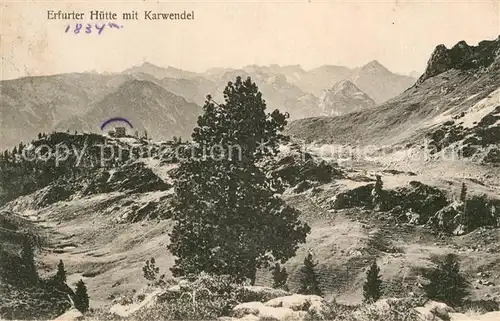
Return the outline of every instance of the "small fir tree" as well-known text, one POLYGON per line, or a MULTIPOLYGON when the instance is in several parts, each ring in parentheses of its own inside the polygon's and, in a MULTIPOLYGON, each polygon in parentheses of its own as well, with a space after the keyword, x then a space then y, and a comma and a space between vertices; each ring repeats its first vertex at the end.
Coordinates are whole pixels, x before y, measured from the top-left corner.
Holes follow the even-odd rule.
POLYGON ((372 203, 375 209, 380 209, 382 205, 383 201, 383 183, 380 175, 376 175, 376 181, 372 191, 372 203))
POLYGON ((369 269, 367 273, 366 283, 363 286, 363 291, 364 301, 372 303, 377 301, 381 296, 381 286, 382 282, 379 274, 380 270, 375 260, 374 260, 369 269))
POLYGON ((56 279, 58 283, 66 283, 67 279, 66 277, 66 273, 63 261, 61 259, 57 267, 57 270, 55 278, 56 279))
POLYGON ((301 284, 299 292, 301 294, 322 296, 323 295, 322 291, 319 286, 319 282, 318 277, 315 270, 317 263, 314 262, 313 255, 310 251, 307 256, 304 260, 304 264, 301 270, 301 274, 300 283, 301 284))
POLYGON ((280 263, 276 263, 273 269, 273 288, 279 289, 288 290, 287 282, 288 276, 288 274, 285 267, 281 267, 280 263))
POLYGON ((460 195, 460 201, 463 203, 465 203, 467 198, 467 188, 465 183, 462 183, 460 195))
POLYGON ((76 309, 83 313, 87 312, 89 308, 89 298, 86 285, 83 281, 84 280, 79 280, 76 286, 74 300, 73 299, 74 303, 76 309))
POLYGON ((454 254, 449 254, 445 257, 444 261, 439 263, 437 267, 425 275, 429 280, 428 284, 424 285, 424 289, 429 299, 443 302, 454 307, 459 306, 464 298, 468 295, 467 286, 468 288, 468 283, 464 277, 460 274, 460 270, 458 258, 454 254))
POLYGON ((21 278, 22 278, 24 282, 31 285, 36 284, 38 280, 38 276, 35 263, 35 257, 34 250, 33 241, 30 237, 26 237, 23 241, 21 255, 21 259, 23 267, 21 274, 21 278))

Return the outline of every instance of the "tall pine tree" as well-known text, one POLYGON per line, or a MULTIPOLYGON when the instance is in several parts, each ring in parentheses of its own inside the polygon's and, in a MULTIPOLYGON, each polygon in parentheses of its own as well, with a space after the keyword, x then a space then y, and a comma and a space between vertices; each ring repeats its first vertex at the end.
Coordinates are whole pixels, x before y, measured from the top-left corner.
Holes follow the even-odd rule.
POLYGON ((76 285, 75 293, 73 301, 76 309, 83 313, 87 312, 89 308, 89 298, 86 285, 83 281, 84 280, 79 280, 76 285))
POLYGON ((366 283, 363 286, 363 294, 365 302, 375 302, 380 298, 382 293, 381 290, 381 286, 382 282, 379 274, 380 270, 375 260, 374 260, 369 269, 367 273, 366 283))
POLYGON ((277 194, 283 191, 283 186, 270 180, 256 164, 263 158, 277 153, 279 144, 287 139, 281 133, 286 123, 286 117, 277 110, 266 114, 266 105, 258 88, 249 78, 243 82, 239 76, 234 83, 229 82, 224 92, 225 102, 219 105, 208 96, 204 108, 204 114, 198 118, 198 126, 192 134, 193 142, 179 167, 175 184, 176 196, 173 203, 173 218, 177 221, 171 234, 170 251, 177 257, 172 272, 174 276, 197 274, 203 271, 214 274, 232 275, 237 282, 248 278, 254 284, 257 268, 264 267, 274 260, 285 261, 294 256, 299 243, 303 243, 310 228, 298 220, 299 212, 286 204, 277 194))
POLYGON ((299 293, 301 294, 322 296, 323 292, 319 286, 319 282, 318 277, 316 273, 316 267, 317 263, 314 262, 313 255, 310 251, 304 260, 304 264, 301 270, 300 285, 299 293))

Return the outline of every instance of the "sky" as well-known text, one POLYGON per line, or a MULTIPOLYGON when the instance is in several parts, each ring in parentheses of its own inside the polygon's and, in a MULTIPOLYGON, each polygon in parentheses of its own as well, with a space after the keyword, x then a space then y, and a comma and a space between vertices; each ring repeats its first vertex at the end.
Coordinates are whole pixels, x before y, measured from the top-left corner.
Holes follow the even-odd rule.
POLYGON ((198 72, 214 67, 227 67, 238 68, 250 64, 267 65, 271 64, 290 65, 300 64, 305 70, 325 65, 361 66, 376 59, 395 73, 408 74, 413 71, 423 72, 433 50, 439 43, 451 47, 462 39, 472 46, 483 40, 494 39, 500 34, 500 0, 430 1, 265 1, 172 1, 168 2, 148 1, 94 2, 86 1, 35 1, 3 0, 1 5, 1 79, 82 71, 117 72, 146 61, 163 67, 170 66, 198 72), (119 29, 104 28, 101 35, 65 32, 67 24, 112 22, 111 20, 93 21, 88 19, 90 10, 116 11, 120 19, 114 22, 123 27, 119 29), (195 12, 195 20, 173 21, 148 21, 143 19, 145 10, 164 12, 195 12), (85 20, 47 20, 47 10, 85 12, 85 20), (133 10, 139 11, 138 21, 123 21, 120 15, 133 10))

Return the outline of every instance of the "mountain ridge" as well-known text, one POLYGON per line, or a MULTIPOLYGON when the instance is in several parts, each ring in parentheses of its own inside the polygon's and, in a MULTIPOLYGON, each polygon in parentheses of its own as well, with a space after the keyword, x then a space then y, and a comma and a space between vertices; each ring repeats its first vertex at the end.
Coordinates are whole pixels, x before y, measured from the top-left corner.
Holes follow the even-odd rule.
MULTIPOLYGON (((495 107, 498 101, 494 93, 500 86, 500 52, 496 49, 500 42, 500 40, 482 42, 485 48, 474 49, 466 48, 462 41, 453 48, 472 52, 469 56, 464 56, 464 59, 450 60, 448 51, 443 51, 445 46, 438 46, 432 54, 426 71, 415 85, 396 97, 375 108, 337 117, 304 119, 292 122, 288 128, 288 133, 296 137, 309 141, 346 144, 353 143, 364 145, 376 142, 380 144, 414 144, 425 139, 448 122, 458 123, 465 117, 478 119, 471 126, 479 131, 485 131, 478 126, 485 117, 495 119, 495 107), (486 55, 482 60, 471 66, 466 64, 475 56, 478 51, 486 55), (469 110, 473 110, 473 114, 469 114, 469 110)), ((452 143, 455 139, 462 140, 469 131, 462 127, 456 127, 455 132, 444 131, 444 135, 453 135, 446 139, 452 143)), ((499 126, 493 122, 488 131, 494 130, 499 126)), ((495 133, 491 132, 492 137, 497 137, 495 133)))
POLYGON ((201 113, 201 108, 194 103, 190 103, 180 96, 174 94, 157 84, 147 80, 132 79, 124 83, 115 91, 94 104, 87 112, 77 117, 68 119, 55 127, 60 130, 66 130, 91 131, 95 128, 104 120, 118 115, 127 118, 134 126, 134 130, 146 130, 149 134, 161 139, 169 139, 173 136, 180 136, 184 138, 189 138, 192 130, 196 124, 197 118, 201 113))
POLYGON ((336 116, 368 108, 372 108, 376 105, 375 101, 359 89, 355 84, 348 80, 343 80, 336 83, 329 89, 325 90, 320 99, 320 108, 326 116, 336 116))

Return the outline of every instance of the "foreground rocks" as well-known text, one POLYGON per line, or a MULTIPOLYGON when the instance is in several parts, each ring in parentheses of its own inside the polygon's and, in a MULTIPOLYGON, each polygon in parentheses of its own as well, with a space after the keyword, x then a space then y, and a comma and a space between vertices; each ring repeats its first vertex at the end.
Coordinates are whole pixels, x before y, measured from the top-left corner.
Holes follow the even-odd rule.
POLYGON ((261 320, 302 320, 309 314, 321 315, 324 311, 327 302, 321 297, 314 295, 306 295, 294 294, 288 296, 280 297, 272 299, 264 303, 260 302, 249 302, 238 304, 232 311, 232 317, 235 319, 246 320, 250 319, 261 320))

